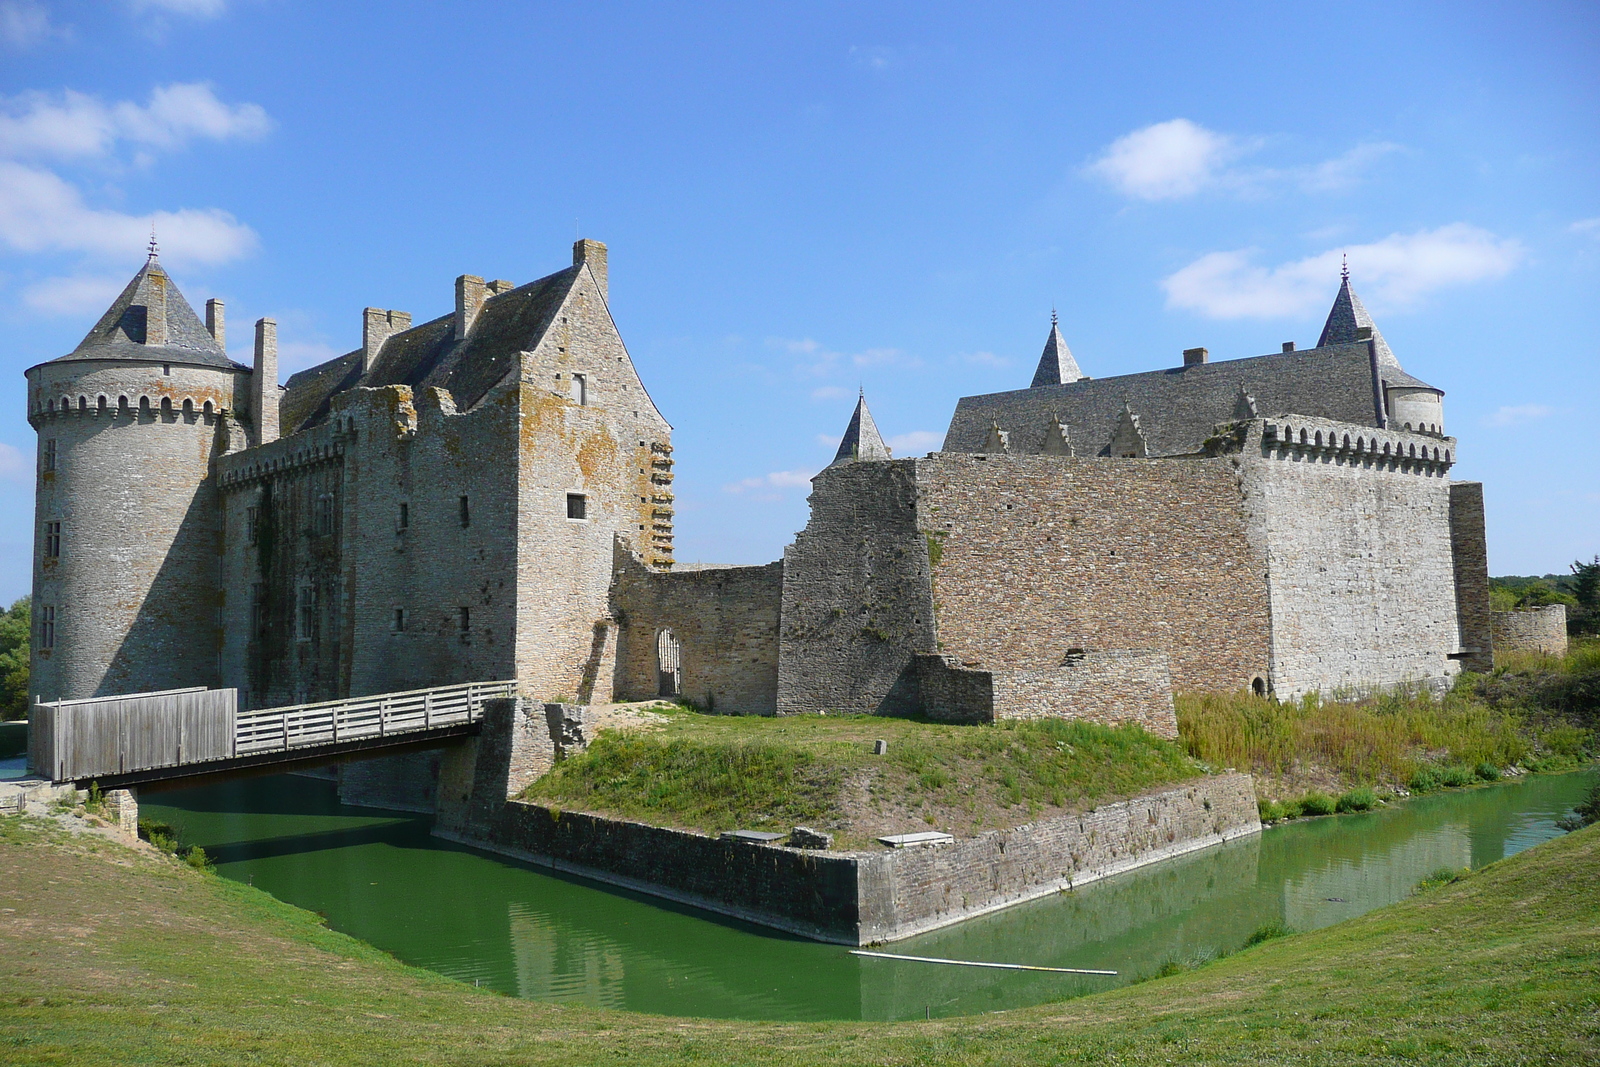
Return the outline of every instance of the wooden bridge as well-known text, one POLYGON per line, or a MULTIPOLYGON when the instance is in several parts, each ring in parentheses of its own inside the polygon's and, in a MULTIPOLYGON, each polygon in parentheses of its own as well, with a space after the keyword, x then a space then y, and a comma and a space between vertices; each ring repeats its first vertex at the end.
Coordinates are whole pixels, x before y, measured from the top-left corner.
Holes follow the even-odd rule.
POLYGON ((250 711, 237 711, 237 690, 196 688, 57 702, 35 702, 30 715, 29 768, 58 783, 98 782, 103 789, 181 787, 254 773, 271 773, 452 744, 478 732, 484 700, 516 695, 516 681, 479 682, 250 711))

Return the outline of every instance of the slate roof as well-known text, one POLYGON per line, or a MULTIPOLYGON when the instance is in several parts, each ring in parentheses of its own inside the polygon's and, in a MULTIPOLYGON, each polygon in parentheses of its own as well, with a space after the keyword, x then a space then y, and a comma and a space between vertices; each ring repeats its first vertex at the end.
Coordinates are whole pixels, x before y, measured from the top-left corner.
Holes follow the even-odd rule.
POLYGON ((1031 385, 1038 386, 1068 383, 1081 379, 1083 375, 1059 330, 1056 315, 1052 313, 1051 331, 1045 345, 1031 385))
POLYGON ((864 399, 864 392, 859 398, 850 422, 834 459, 830 466, 842 463, 865 460, 886 460, 892 458, 890 450, 881 437, 864 399))
POLYGON ((582 267, 575 265, 520 287, 487 298, 464 341, 456 336, 454 313, 440 317, 388 337, 365 376, 360 373, 363 352, 356 350, 290 377, 279 411, 285 436, 325 421, 334 395, 352 388, 407 384, 416 390, 435 386, 449 389, 460 411, 475 406, 518 365, 518 354, 535 349, 576 282, 582 267))
POLYGON ((958 402, 943 445, 944 451, 984 452, 996 426, 1005 433, 1012 453, 1039 453, 1057 421, 1067 427, 1078 455, 1106 455, 1126 411, 1134 417, 1150 456, 1198 453, 1218 424, 1235 420, 1247 396, 1261 418, 1294 414, 1378 426, 1380 397, 1385 384, 1443 392, 1403 371, 1345 276, 1316 348, 1227 361, 1210 362, 1107 378, 1041 383, 1056 334, 1054 329, 1033 385, 1027 389, 963 398, 958 402), (1373 353, 1357 335, 1359 327, 1371 327, 1378 382, 1374 381, 1373 353))
POLYGON ((249 369, 229 359, 166 273, 156 256, 152 255, 73 351, 50 362, 65 362, 79 360, 123 360, 145 362, 169 362, 229 369, 249 369), (146 340, 147 310, 153 300, 158 298, 157 285, 165 288, 167 339, 165 345, 147 345, 146 340))

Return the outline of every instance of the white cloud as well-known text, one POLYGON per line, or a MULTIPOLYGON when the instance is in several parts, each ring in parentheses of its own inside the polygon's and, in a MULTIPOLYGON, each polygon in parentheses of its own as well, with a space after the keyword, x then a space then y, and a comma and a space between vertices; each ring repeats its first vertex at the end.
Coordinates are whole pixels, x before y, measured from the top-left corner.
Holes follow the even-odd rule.
POLYGON ((0 480, 26 483, 32 481, 34 476, 33 463, 28 456, 15 446, 0 441, 0 480))
POLYGON ((898 55, 894 49, 882 46, 853 46, 848 50, 851 60, 857 67, 875 72, 887 71, 896 61, 898 55))
POLYGON ((932 431, 918 430, 888 438, 887 443, 895 455, 903 458, 921 454, 938 449, 942 444, 944 434, 932 431))
POLYGON ((1362 143, 1335 158, 1311 165, 1279 168, 1230 166, 1235 160, 1258 150, 1266 143, 1262 138, 1247 139, 1217 132, 1181 118, 1148 126, 1120 137, 1086 167, 1086 173, 1103 180, 1124 195, 1147 200, 1175 199, 1194 195, 1206 189, 1225 188, 1241 194, 1258 192, 1271 186, 1289 184, 1310 192, 1330 192, 1350 188, 1377 159, 1402 149, 1391 142, 1362 143))
POLYGON ((976 365, 996 367, 996 368, 1009 366, 1012 362, 1009 358, 1001 356, 989 351, 979 351, 970 353, 961 353, 950 357, 950 362, 954 363, 958 362, 976 365))
POLYGON ((47 9, 35 0, 3 0, 0 4, 0 43, 14 49, 26 49, 58 32, 51 26, 47 9))
POLYGON ((124 259, 142 250, 154 222, 166 256, 174 262, 219 263, 233 260, 252 252, 258 243, 255 232, 221 209, 185 209, 139 216, 88 207, 77 190, 52 172, 0 160, 0 242, 20 252, 68 251, 124 259))
MULTIPOLYGON (((278 348, 280 374, 286 378, 290 374, 325 362, 343 354, 332 346, 322 341, 280 341, 278 348)), ((249 363, 253 358, 253 347, 249 358, 241 361, 249 363)))
POLYGON ((1089 165, 1088 171, 1106 181, 1125 195, 1151 200, 1170 199, 1194 194, 1210 183, 1224 164, 1243 150, 1237 139, 1207 129, 1186 119, 1179 118, 1145 127, 1120 137, 1096 160, 1089 165))
POLYGON ((130 0, 130 6, 137 12, 153 11, 189 17, 206 18, 213 18, 222 14, 226 8, 226 0, 130 0))
POLYGON ((816 434, 816 442, 823 448, 831 450, 836 450, 842 441, 842 435, 816 434))
POLYGON ((722 486, 724 491, 741 495, 751 495, 760 500, 773 500, 781 498, 781 494, 773 491, 792 488, 809 488, 814 472, 793 470, 771 472, 764 476, 749 478, 722 486))
MULTIPOLYGON (((766 344, 796 357, 795 371, 802 377, 824 378, 832 376, 847 367, 863 368, 871 366, 893 365, 909 368, 921 367, 923 361, 896 348, 870 348, 854 354, 847 354, 827 348, 813 339, 768 338, 766 344)), ((823 400, 832 394, 814 395, 823 400)))
POLYGON ((175 149, 196 138, 218 140, 259 138, 272 129, 272 122, 263 108, 255 104, 229 105, 218 99, 210 86, 203 83, 176 83, 154 89, 146 105, 125 101, 108 104, 90 95, 68 90, 56 96, 39 92, 24 93, 0 102, 0 155, 11 158, 28 157, 78 158, 109 155, 119 140, 148 148, 175 149))
POLYGON ((1550 416, 1553 412, 1552 407, 1536 404, 1502 406, 1483 420, 1486 425, 1496 427, 1508 427, 1550 416))
POLYGON ((1600 217, 1596 217, 1577 221, 1571 224, 1569 228, 1572 232, 1600 239, 1600 217))
POLYGON ((22 300, 26 306, 46 316, 59 317, 91 315, 103 312, 126 284, 126 278, 95 275, 77 275, 47 279, 23 289, 22 300))
POLYGON ((1502 277, 1518 264, 1525 253, 1520 243, 1461 222, 1428 231, 1392 235, 1374 243, 1337 249, 1271 268, 1256 264, 1257 249, 1209 253, 1163 279, 1168 307, 1192 310, 1217 319, 1289 317, 1310 314, 1326 304, 1340 266, 1341 254, 1347 253, 1359 292, 1374 305, 1406 306, 1439 289, 1502 277))
POLYGON ((813 400, 831 400, 848 398, 851 394, 850 390, 839 386, 823 386, 812 390, 810 395, 813 400))

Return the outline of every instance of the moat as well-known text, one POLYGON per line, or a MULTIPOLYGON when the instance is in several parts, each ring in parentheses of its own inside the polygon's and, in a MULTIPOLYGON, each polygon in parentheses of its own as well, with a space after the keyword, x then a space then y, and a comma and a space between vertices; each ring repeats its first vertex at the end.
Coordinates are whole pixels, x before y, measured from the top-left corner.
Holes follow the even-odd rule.
POLYGON ((205 846, 223 876, 251 883, 406 961, 514 996, 661 1014, 758 1019, 895 1019, 1003 1010, 1098 991, 1154 971, 1168 959, 1191 960, 1234 949, 1257 927, 1274 920, 1302 930, 1325 926, 1401 899, 1438 867, 1482 866, 1560 834, 1553 822, 1583 796, 1600 771, 1592 769, 1416 798, 1376 813, 1299 822, 901 942, 891 951, 911 955, 1118 970, 1117 979, 984 970, 856 958, 840 947, 801 940, 561 877, 431 838, 425 817, 341 806, 327 781, 285 776, 147 797, 141 814, 180 826, 185 841, 205 846))

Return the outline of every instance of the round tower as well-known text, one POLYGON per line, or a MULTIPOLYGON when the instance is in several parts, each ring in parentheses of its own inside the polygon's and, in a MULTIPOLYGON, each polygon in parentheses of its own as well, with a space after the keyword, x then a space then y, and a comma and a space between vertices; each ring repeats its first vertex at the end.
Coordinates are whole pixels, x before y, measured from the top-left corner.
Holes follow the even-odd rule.
POLYGON ((163 270, 153 247, 147 262, 73 352, 27 370, 29 420, 39 436, 35 521, 31 691, 48 700, 216 684, 218 649, 219 515, 211 469, 213 455, 226 444, 229 415, 248 394, 251 370, 230 361, 225 353, 221 304, 213 301, 203 325, 163 270))

